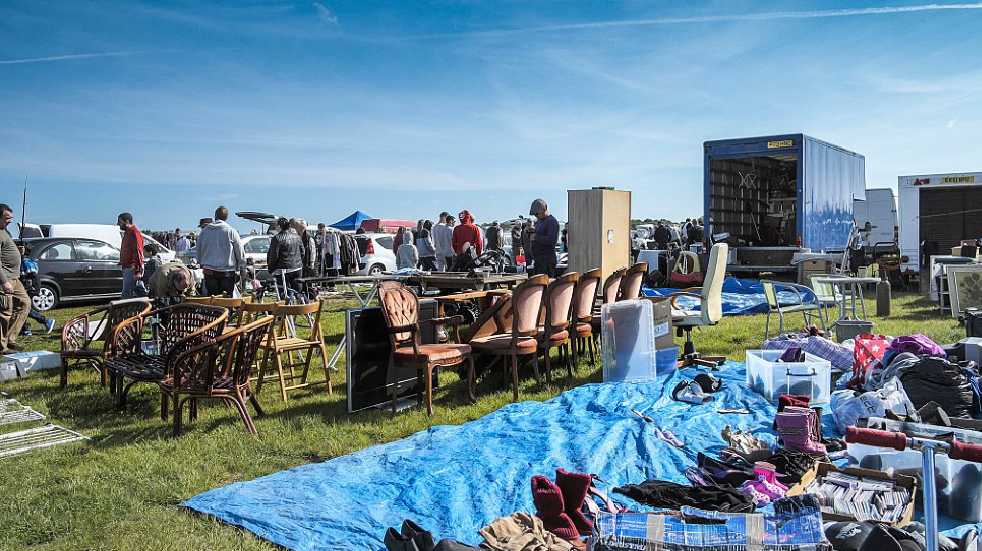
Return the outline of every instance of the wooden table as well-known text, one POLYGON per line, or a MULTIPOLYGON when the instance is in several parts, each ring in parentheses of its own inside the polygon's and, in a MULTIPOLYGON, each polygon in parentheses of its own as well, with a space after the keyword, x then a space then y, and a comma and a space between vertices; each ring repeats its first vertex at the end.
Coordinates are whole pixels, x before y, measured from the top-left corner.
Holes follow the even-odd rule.
POLYGON ((524 273, 518 274, 484 273, 480 272, 473 274, 459 272, 435 272, 427 274, 423 273, 404 276, 404 280, 407 284, 419 286, 424 292, 433 289, 444 291, 457 291, 470 290, 481 291, 498 288, 512 288, 527 279, 528 275, 524 273))

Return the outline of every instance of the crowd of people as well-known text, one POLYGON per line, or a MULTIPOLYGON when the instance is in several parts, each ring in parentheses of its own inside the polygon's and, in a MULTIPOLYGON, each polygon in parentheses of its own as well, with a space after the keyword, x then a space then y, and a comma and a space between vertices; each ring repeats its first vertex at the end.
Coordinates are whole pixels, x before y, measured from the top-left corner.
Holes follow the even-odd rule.
POLYGON ((670 248, 674 245, 682 248, 686 248, 691 245, 703 243, 705 238, 705 232, 702 218, 695 219, 687 218, 680 228, 676 228, 674 224, 667 224, 660 222, 657 224, 651 237, 655 243, 656 248, 664 250, 670 248))
MULTIPOLYGON (((445 211, 440 213, 437 223, 425 219, 418 221, 416 228, 399 228, 395 236, 393 248, 397 258, 397 270, 417 268, 426 271, 466 271, 487 251, 505 252, 505 229, 496 219, 484 230, 476 223, 473 214, 468 210, 463 210, 456 217, 445 211)), ((516 266, 527 267, 530 273, 555 276, 557 263, 556 246, 562 236, 564 249, 566 244, 565 230, 561 232, 559 222, 548 212, 548 206, 544 200, 536 199, 531 206, 529 214, 532 219, 521 217, 511 227, 511 259, 516 266), (531 253, 531 258, 526 258, 526 253, 531 253)))

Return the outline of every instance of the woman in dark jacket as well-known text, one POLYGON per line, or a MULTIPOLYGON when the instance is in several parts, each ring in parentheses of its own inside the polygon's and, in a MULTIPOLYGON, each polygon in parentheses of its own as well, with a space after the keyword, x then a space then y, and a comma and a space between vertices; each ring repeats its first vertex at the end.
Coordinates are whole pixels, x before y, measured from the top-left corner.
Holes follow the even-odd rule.
POLYGON ((276 223, 280 230, 271 240, 270 247, 267 253, 267 267, 277 286, 278 294, 281 299, 287 299, 287 292, 281 288, 284 280, 287 288, 300 294, 300 288, 296 281, 301 275, 303 266, 303 244, 299 235, 286 218, 280 217, 276 223))

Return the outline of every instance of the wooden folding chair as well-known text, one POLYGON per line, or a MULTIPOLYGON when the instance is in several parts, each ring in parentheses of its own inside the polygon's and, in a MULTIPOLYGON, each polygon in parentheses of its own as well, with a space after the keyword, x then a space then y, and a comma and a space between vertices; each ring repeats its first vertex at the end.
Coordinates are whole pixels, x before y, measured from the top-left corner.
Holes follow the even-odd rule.
POLYGON ((320 325, 322 303, 318 301, 307 304, 291 305, 278 304, 270 305, 275 318, 273 329, 268 334, 266 342, 263 346, 264 356, 256 384, 256 395, 259 395, 264 380, 273 375, 268 371, 275 367, 277 377, 280 383, 281 395, 284 401, 289 400, 286 392, 320 383, 308 381, 310 367, 314 354, 320 354, 325 371, 328 394, 333 394, 330 372, 326 350, 320 325), (309 325, 306 338, 301 335, 304 324, 296 323, 296 318, 306 318, 309 325))

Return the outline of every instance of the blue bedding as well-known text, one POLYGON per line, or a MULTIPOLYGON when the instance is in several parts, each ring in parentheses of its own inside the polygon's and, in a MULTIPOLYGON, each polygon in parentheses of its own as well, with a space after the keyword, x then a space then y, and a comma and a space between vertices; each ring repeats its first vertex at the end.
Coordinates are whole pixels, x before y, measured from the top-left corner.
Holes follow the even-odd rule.
MULTIPOLYGON (((745 315, 766 312, 768 308, 762 285, 759 280, 728 277, 724 280, 722 292, 723 306, 723 315, 745 315)), ((792 305, 799 304, 801 300, 808 302, 815 301, 815 295, 810 291, 803 293, 801 299, 794 291, 778 289, 778 299, 782 305, 792 305)), ((670 288, 646 288, 642 290, 644 295, 650 297, 667 296, 681 290, 670 288)), ((699 310, 699 301, 695 299, 686 297, 680 297, 679 305, 688 310, 699 310)))
MULTIPOLYGON (((382 539, 386 529, 409 517, 441 538, 452 538, 472 544, 480 543, 479 529, 497 518, 520 510, 533 511, 529 479, 536 474, 553 475, 556 467, 597 474, 609 487, 654 478, 685 483, 684 469, 695 464, 697 451, 717 454, 724 443, 719 435, 725 425, 752 431, 767 441, 775 438, 770 428, 776 408, 746 387, 744 365, 729 361, 720 373, 725 385, 712 402, 697 406, 673 401, 669 393, 681 377, 692 377, 698 370, 686 369, 648 383, 586 384, 546 401, 513 403, 475 421, 455 426, 435 426, 401 440, 364 449, 353 454, 272 474, 255 480, 232 484, 197 495, 184 503, 188 508, 249 530, 264 539, 293 550, 384 549, 382 539), (631 412, 632 408, 644 413, 686 442, 681 450, 656 437, 650 425, 631 412), (746 408, 750 414, 718 414, 720 408, 746 408)), ((617 494, 614 498, 636 510, 647 509, 617 494)), ((831 416, 826 415, 826 430, 832 434, 831 416)))

